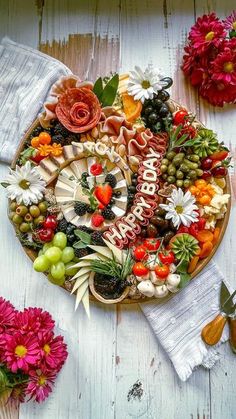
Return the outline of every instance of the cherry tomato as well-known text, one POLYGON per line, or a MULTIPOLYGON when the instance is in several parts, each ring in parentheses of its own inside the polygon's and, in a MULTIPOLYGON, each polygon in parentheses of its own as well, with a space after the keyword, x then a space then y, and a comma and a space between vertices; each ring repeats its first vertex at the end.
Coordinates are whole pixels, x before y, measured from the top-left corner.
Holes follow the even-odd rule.
POLYGON ((55 216, 51 215, 47 216, 43 224, 43 226, 46 230, 48 228, 54 230, 56 229, 57 225, 58 224, 55 216))
POLYGON ((142 262, 138 262, 133 265, 133 269, 132 270, 134 275, 139 276, 143 276, 148 275, 146 274, 150 271, 149 270, 142 262))
POLYGON ((45 145, 49 145, 51 142, 51 135, 49 133, 45 132, 41 132, 39 135, 39 143, 45 145))
POLYGON ((214 167, 211 171, 212 175, 217 178, 221 178, 226 176, 227 174, 227 169, 225 167, 221 166, 222 167, 214 167))
POLYGON ((144 245, 145 248, 150 251, 154 251, 158 250, 158 249, 160 246, 160 240, 152 238, 149 238, 145 240, 143 245, 144 245))
POLYGON ((157 276, 163 279, 167 277, 170 272, 169 266, 164 264, 165 265, 157 265, 155 268, 155 272, 157 276))
POLYGON ((174 116, 173 123, 175 125, 184 124, 186 121, 188 116, 188 112, 186 110, 182 109, 182 110, 177 111, 174 116))
POLYGON ((39 137, 33 137, 31 140, 31 145, 32 147, 37 148, 39 146, 40 142, 39 141, 39 137))
POLYGON ((49 242, 53 239, 54 233, 52 229, 50 228, 42 228, 37 231, 37 237, 43 242, 49 242))
POLYGON ((167 252, 164 252, 166 253, 161 252, 158 254, 160 261, 164 264, 169 264, 174 263, 175 259, 175 256, 173 252, 171 251, 167 252))
POLYGON ((142 245, 136 247, 133 253, 134 253, 134 256, 136 260, 140 261, 147 258, 148 256, 147 249, 142 245))
POLYGON ((222 150, 217 152, 216 152, 210 155, 209 158, 213 160, 218 160, 222 161, 222 160, 226 159, 229 153, 227 150, 222 150))
POLYGON ((204 170, 210 170, 212 166, 213 160, 209 157, 204 157, 206 158, 202 159, 201 164, 201 168, 204 170))

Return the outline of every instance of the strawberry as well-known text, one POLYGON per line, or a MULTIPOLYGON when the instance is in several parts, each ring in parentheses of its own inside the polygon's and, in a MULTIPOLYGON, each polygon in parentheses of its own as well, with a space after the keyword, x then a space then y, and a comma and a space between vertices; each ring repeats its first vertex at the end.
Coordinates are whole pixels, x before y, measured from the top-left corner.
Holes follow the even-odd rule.
POLYGON ((111 186, 109 184, 105 184, 103 185, 98 185, 95 187, 94 194, 97 199, 104 205, 107 206, 111 200, 113 191, 111 186))
POLYGON ((100 175, 103 171, 102 165, 98 163, 95 163, 91 165, 90 169, 90 173, 94 176, 100 175))
POLYGON ((102 215, 98 213, 94 213, 91 218, 92 225, 95 227, 99 227, 104 221, 105 219, 102 215))
POLYGON ((102 209, 101 210, 105 209, 105 205, 100 202, 98 205, 98 209, 102 209))

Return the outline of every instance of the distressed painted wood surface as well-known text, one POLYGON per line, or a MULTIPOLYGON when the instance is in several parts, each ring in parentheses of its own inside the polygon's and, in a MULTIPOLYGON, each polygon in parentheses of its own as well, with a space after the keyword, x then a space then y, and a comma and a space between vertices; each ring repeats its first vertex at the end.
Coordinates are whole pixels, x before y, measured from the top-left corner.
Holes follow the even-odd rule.
MULTIPOLYGON (((70 296, 62 290, 47 283, 42 275, 33 272, 30 260, 23 254, 19 243, 15 240, 13 230, 7 219, 4 191, 0 190, 1 222, 0 260, 1 272, 1 295, 11 300, 20 310, 25 306, 41 306, 50 311, 57 321, 59 329, 64 333, 69 345, 70 356, 58 379, 53 393, 46 403, 39 405, 31 403, 21 406, 19 410, 7 405, 0 408, 0 418, 43 419, 125 419, 132 418, 155 419, 234 419, 236 414, 235 383, 235 359, 227 344, 220 347, 221 359, 210 372, 199 368, 186 383, 180 382, 165 354, 152 333, 144 317, 137 306, 104 307, 99 304, 92 304, 92 321, 88 321, 82 310, 74 314, 73 303, 70 296), (136 383, 141 397, 132 397, 130 391, 136 383)), ((236 130, 235 107, 229 106, 223 109, 215 109, 199 99, 196 93, 185 81, 179 67, 181 61, 182 47, 188 31, 197 15, 214 10, 222 17, 230 13, 235 6, 235 1, 172 0, 113 0, 109 3, 105 0, 39 0, 35 2, 28 0, 0 0, 0 36, 8 35, 14 40, 38 48, 62 61, 83 78, 88 77, 93 79, 98 75, 117 70, 126 71, 136 64, 142 65, 150 61, 163 68, 166 74, 174 77, 173 98, 187 106, 209 127, 215 130, 230 147, 236 158, 236 130)), ((236 173, 231 169, 231 177, 234 187, 233 208, 227 233, 215 257, 223 272, 232 284, 236 284, 235 238, 236 234, 236 173)), ((4 178, 7 168, 0 165, 0 179, 4 178)))

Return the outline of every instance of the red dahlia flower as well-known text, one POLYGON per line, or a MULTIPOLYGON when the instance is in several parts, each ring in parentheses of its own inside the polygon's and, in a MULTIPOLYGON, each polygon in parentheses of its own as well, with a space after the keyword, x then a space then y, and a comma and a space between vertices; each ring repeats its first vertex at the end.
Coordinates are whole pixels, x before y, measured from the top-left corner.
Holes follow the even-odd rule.
POLYGON ((226 34, 224 26, 217 17, 215 13, 212 13, 208 15, 204 15, 198 18, 196 24, 192 27, 189 35, 189 39, 192 43, 193 48, 197 48, 198 52, 202 52, 206 50, 209 46, 213 46, 217 47, 226 34))
POLYGON ((58 371, 60 370, 66 359, 68 354, 66 350, 67 346, 64 342, 63 337, 59 335, 59 336, 54 337, 54 334, 51 332, 43 334, 39 333, 39 339, 41 351, 41 357, 43 361, 44 361, 48 368, 57 370, 58 371))
POLYGON ((236 53, 229 48, 225 48, 225 49, 222 53, 218 54, 218 55, 212 63, 212 79, 218 82, 223 82, 221 83, 227 84, 236 85, 236 53))
POLYGON ((0 297, 0 333, 3 333, 5 329, 12 326, 14 322, 14 318, 16 313, 16 311, 14 307, 10 302, 5 300, 4 298, 0 297))
POLYGON ((52 387, 56 378, 56 374, 55 373, 48 370, 45 366, 41 366, 40 369, 36 370, 37 371, 31 370, 29 372, 29 382, 26 391, 27 394, 37 402, 41 402, 45 400, 52 391, 52 387))
POLYGON ((14 374, 19 369, 25 372, 28 372, 30 366, 35 364, 38 360, 40 355, 38 342, 36 338, 32 336, 23 335, 19 332, 17 332, 13 335, 6 335, 5 338, 6 344, 5 348, 5 352, 3 356, 7 364, 7 366, 14 374))

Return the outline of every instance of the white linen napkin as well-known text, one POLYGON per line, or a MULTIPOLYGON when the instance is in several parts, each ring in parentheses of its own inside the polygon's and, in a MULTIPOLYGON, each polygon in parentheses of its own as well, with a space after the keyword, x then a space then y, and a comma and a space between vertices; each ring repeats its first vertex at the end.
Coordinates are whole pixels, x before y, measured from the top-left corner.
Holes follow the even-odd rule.
POLYGON ((72 74, 71 70, 62 63, 51 57, 29 47, 14 42, 7 38, 3 38, 0 44, 0 160, 9 163, 11 162, 15 154, 18 145, 24 134, 38 114, 46 98, 51 85, 63 75, 72 74))
POLYGON ((140 307, 151 326, 158 340, 168 355, 180 379, 186 381, 192 373, 195 368, 201 365, 207 368, 211 368, 219 357, 217 353, 217 346, 227 340, 229 336, 228 326, 226 325, 219 344, 214 347, 207 346, 201 339, 201 331, 205 325, 215 317, 219 312, 219 301, 221 283, 223 279, 230 291, 230 286, 225 280, 215 263, 211 261, 198 276, 191 281, 188 285, 177 294, 171 297, 168 301, 158 302, 149 302, 140 304, 140 307))

